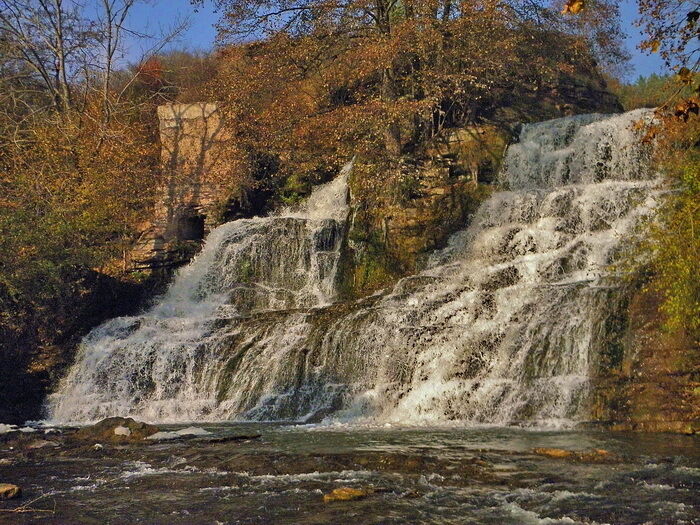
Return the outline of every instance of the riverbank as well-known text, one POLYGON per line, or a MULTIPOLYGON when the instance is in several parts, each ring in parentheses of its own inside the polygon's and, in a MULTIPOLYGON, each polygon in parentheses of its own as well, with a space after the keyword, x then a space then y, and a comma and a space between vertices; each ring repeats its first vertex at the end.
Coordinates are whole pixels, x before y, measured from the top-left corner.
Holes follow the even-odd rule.
MULTIPOLYGON (((24 433, 19 441, 0 443, 0 482, 15 483, 23 487, 23 499, 0 502, 0 523, 84 524, 95 523, 203 524, 226 523, 476 523, 511 524, 534 523, 694 523, 700 519, 697 494, 700 489, 700 439, 696 436, 575 431, 539 431, 510 428, 306 426, 270 424, 201 424, 211 434, 185 439, 120 444, 71 440, 74 428, 24 433), (324 496, 344 486, 357 490, 359 495, 352 501, 324 501, 324 496), (607 451, 587 454, 550 454, 537 449, 545 448, 579 451, 607 451), (7 512, 25 506, 26 513, 7 512)), ((160 428, 172 431, 184 426, 160 428)))

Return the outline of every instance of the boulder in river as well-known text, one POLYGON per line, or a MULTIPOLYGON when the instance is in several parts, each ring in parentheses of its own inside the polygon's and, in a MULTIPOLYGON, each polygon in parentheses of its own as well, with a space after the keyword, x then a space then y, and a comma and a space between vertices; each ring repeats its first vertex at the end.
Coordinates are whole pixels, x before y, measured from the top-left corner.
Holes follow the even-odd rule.
POLYGON ((5 500, 17 498, 21 496, 21 489, 18 485, 4 483, 0 483, 0 500, 5 500))
POLYGON ((211 433, 200 427, 188 427, 180 430, 167 432, 163 431, 151 435, 146 439, 157 441, 199 437, 211 435, 211 433))
POLYGON ((156 426, 137 421, 131 418, 112 417, 103 420, 93 425, 82 428, 74 434, 74 438, 81 440, 88 440, 94 442, 106 442, 119 443, 138 442, 160 431, 156 426))

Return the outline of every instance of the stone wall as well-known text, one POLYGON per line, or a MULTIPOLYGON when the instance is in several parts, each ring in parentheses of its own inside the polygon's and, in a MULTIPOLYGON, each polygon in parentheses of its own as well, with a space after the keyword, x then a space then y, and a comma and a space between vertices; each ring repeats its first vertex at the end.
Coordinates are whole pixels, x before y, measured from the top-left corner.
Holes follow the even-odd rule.
POLYGON ((221 118, 216 105, 212 103, 194 103, 190 104, 170 104, 157 107, 160 126, 161 155, 164 177, 164 181, 157 198, 153 218, 142 225, 142 233, 131 256, 132 266, 136 269, 176 266, 189 259, 210 229, 219 222, 220 208, 227 194, 220 177, 228 162, 224 153, 225 139, 221 118))

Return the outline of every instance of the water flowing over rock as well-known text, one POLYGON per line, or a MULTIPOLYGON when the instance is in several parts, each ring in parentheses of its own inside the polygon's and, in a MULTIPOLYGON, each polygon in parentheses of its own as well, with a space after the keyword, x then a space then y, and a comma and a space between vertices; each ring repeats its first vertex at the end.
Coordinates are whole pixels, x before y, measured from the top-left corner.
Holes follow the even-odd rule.
POLYGON ((326 418, 414 423, 454 420, 494 424, 562 425, 586 418, 590 376, 606 340, 606 321, 615 311, 620 291, 607 275, 635 224, 656 205, 657 182, 648 171, 634 123, 652 116, 646 109, 615 116, 591 115, 564 118, 523 127, 519 142, 510 146, 498 181, 504 187, 481 206, 466 229, 452 237, 449 247, 433 254, 428 270, 400 281, 393 289, 353 302, 334 302, 337 264, 347 214, 345 174, 315 192, 304 209, 272 217, 231 222, 213 230, 202 253, 179 273, 167 293, 148 311, 139 316, 112 320, 87 335, 75 364, 50 401, 51 418, 57 421, 86 421, 117 414, 155 421, 182 421, 235 419, 316 421, 326 418))

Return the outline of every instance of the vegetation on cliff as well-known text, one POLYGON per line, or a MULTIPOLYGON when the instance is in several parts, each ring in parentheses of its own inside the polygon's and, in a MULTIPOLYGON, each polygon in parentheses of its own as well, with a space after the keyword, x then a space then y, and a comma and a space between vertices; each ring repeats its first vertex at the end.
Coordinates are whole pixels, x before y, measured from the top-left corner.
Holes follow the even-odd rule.
POLYGON ((645 269, 650 273, 649 287, 660 293, 663 298, 661 310, 665 315, 665 325, 672 330, 686 330, 698 345, 700 340, 700 251, 700 124, 696 118, 687 122, 674 116, 662 115, 656 138, 658 142, 656 165, 665 174, 669 194, 656 218, 647 225, 647 235, 642 241, 640 248, 644 254, 650 255, 649 264, 645 269))
POLYGON ((635 258, 644 261, 643 265, 633 264, 635 274, 644 273, 648 289, 661 297, 660 309, 664 316, 664 325, 668 330, 685 332, 694 345, 700 345, 700 263, 700 129, 698 118, 700 86, 698 71, 700 64, 700 50, 696 37, 700 21, 699 5, 696 1, 669 2, 665 0, 642 0, 640 4, 641 19, 647 37, 641 47, 653 53, 659 53, 675 74, 638 79, 634 84, 614 86, 627 110, 642 107, 656 107, 657 121, 645 138, 655 144, 654 166, 666 177, 667 197, 658 214, 645 228, 635 258))
POLYGON ((565 16, 547 2, 463 2, 424 0, 408 2, 384 1, 368 4, 362 1, 339 4, 321 0, 290 2, 248 2, 244 0, 222 0, 215 2, 222 11, 221 40, 226 43, 212 91, 230 127, 237 154, 245 156, 244 175, 253 180, 260 171, 291 183, 294 192, 302 181, 316 182, 337 171, 338 167, 355 155, 376 167, 362 181, 369 191, 381 191, 389 181, 387 168, 402 162, 424 160, 431 145, 449 129, 493 120, 499 107, 518 107, 514 120, 527 118, 527 109, 517 103, 536 94, 543 101, 563 85, 564 78, 595 76, 596 59, 612 69, 625 59, 615 3, 597 1, 590 17, 578 19, 565 16))

